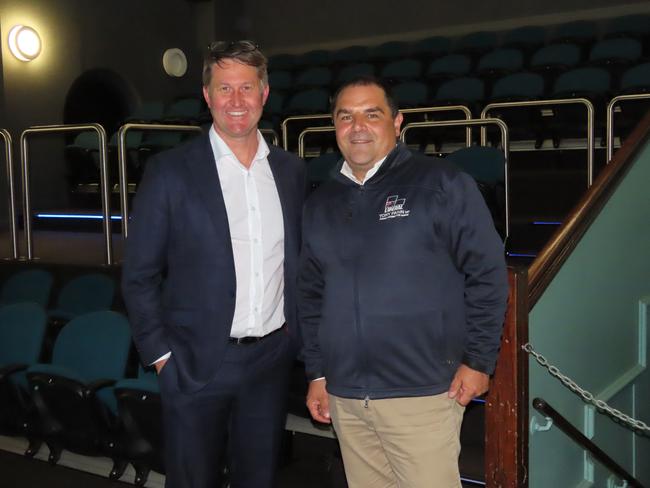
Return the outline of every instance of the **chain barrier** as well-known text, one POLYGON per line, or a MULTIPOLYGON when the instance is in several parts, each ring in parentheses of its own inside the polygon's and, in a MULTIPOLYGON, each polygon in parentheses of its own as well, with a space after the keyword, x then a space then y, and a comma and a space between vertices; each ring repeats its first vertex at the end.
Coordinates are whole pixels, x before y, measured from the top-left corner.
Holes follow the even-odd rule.
POLYGON ((585 402, 595 406, 598 410, 606 412, 620 421, 636 430, 640 430, 650 432, 650 427, 645 422, 633 418, 610 406, 602 400, 596 399, 592 393, 582 388, 572 379, 561 372, 558 367, 549 363, 547 359, 542 355, 535 351, 533 347, 529 342, 521 346, 523 350, 533 357, 539 365, 547 369, 550 374, 558 379, 568 388, 575 393, 582 397, 585 402))

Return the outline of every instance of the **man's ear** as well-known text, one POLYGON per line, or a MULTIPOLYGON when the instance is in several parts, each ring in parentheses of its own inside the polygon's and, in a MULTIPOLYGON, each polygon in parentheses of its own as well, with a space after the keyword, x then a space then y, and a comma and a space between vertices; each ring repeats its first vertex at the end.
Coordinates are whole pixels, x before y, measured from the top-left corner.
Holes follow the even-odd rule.
POLYGON ((394 120, 394 125, 396 136, 399 137, 401 130, 401 125, 403 121, 403 116, 401 112, 398 112, 398 113, 394 120))

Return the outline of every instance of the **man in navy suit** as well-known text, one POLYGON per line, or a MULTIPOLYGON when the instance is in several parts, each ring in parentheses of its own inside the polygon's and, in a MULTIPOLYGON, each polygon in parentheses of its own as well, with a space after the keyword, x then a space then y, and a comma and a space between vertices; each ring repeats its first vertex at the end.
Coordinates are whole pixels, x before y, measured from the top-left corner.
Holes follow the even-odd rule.
POLYGON ((123 291, 132 326, 134 340, 143 363, 154 365, 159 375, 163 410, 167 488, 217 488, 222 481, 219 467, 228 455, 232 488, 273 488, 284 423, 288 377, 297 343, 295 287, 301 214, 305 186, 303 163, 296 157, 266 143, 257 128, 269 91, 266 58, 251 41, 213 42, 203 65, 203 92, 214 121, 207 134, 152 159, 136 195, 123 268, 123 291))

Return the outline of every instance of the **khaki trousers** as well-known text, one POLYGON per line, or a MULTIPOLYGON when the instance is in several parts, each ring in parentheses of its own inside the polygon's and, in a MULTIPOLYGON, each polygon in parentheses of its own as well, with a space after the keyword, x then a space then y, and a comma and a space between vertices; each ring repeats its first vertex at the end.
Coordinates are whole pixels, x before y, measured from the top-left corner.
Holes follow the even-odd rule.
POLYGON ((432 396, 369 400, 350 399, 329 395, 331 416, 340 445, 349 488, 461 488, 458 464, 460 449, 460 429, 465 408, 452 399, 447 398, 447 392, 432 396))

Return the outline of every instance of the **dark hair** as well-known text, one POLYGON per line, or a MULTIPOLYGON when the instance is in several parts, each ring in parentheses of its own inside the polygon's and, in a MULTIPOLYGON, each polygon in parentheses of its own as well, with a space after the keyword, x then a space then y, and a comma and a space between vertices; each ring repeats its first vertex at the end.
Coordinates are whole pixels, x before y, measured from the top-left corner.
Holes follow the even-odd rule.
POLYGON ((215 64, 219 64, 225 59, 232 59, 246 65, 251 66, 257 69, 258 76, 264 87, 268 84, 267 59, 260 50, 258 45, 252 41, 246 40, 240 40, 238 41, 215 41, 208 46, 207 52, 204 58, 202 77, 203 86, 209 86, 212 75, 212 68, 215 64))
POLYGON ((373 85, 379 87, 383 91, 387 103, 391 111, 392 118, 395 118, 399 111, 397 103, 390 93, 390 88, 386 82, 373 76, 364 75, 362 76, 354 77, 340 85, 330 99, 330 113, 334 116, 334 112, 341 92, 347 88, 355 86, 369 86, 373 85))

